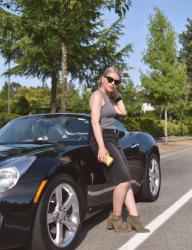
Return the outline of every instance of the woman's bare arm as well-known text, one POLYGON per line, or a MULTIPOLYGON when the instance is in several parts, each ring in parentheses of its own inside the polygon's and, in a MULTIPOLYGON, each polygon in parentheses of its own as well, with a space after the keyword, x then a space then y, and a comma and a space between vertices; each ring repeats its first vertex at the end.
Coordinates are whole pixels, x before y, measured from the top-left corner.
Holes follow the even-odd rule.
MULTIPOLYGON (((116 113, 122 116, 126 116, 127 114, 126 108, 122 99, 121 99, 120 100, 114 103, 114 107, 116 111, 116 113)), ((114 92, 114 94, 116 98, 120 97, 121 98, 121 95, 116 89, 114 92)))

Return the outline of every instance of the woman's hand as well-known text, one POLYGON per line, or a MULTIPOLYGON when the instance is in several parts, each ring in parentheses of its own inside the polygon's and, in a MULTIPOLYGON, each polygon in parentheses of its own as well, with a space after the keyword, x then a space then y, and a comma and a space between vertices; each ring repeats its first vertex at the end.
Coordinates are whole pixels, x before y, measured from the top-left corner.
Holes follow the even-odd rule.
POLYGON ((112 95, 115 96, 119 93, 119 91, 117 87, 115 85, 115 88, 113 90, 112 95))
POLYGON ((106 148, 99 148, 98 153, 98 160, 103 163, 105 163, 105 159, 107 154, 109 154, 109 153, 106 148))

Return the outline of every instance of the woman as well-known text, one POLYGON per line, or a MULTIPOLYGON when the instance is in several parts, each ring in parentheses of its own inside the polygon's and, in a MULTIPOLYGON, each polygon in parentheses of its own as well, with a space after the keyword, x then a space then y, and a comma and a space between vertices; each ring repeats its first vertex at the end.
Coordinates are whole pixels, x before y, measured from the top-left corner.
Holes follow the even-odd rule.
POLYGON ((115 116, 117 115, 126 116, 127 114, 125 106, 123 102, 121 94, 118 91, 118 86, 121 81, 121 74, 118 68, 112 67, 108 67, 99 79, 99 87, 91 96, 89 102, 91 113, 91 120, 93 131, 93 135, 91 139, 91 147, 97 158, 102 164, 104 173, 107 181, 115 185, 113 193, 113 210, 108 219, 108 229, 113 229, 117 232, 121 232, 130 231, 134 229, 138 232, 149 232, 149 230, 145 228, 139 218, 137 209, 131 185, 132 180, 124 153, 118 141, 118 137, 115 130, 115 116), (129 213, 126 226, 122 221, 122 213, 123 203, 126 206, 129 213), (111 167, 105 166, 106 158, 107 155, 113 156, 114 161, 111 167))

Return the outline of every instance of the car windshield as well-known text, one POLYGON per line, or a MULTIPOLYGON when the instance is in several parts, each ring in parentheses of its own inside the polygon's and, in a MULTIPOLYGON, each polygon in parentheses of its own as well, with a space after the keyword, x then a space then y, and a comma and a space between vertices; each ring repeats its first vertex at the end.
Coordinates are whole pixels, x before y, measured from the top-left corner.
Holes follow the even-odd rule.
POLYGON ((84 116, 68 115, 62 115, 56 114, 58 115, 43 115, 27 117, 17 119, 10 122, 1 129, 0 130, 0 143, 17 143, 22 142, 22 143, 48 142, 65 142, 73 144, 76 143, 87 143, 89 134, 89 121, 88 117, 84 116))

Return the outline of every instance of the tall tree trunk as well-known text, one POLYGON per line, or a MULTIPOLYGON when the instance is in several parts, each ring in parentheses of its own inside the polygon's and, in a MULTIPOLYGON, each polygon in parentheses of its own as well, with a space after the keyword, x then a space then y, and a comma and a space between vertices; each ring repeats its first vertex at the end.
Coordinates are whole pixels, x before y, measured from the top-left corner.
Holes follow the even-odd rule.
MULTIPOLYGON (((11 111, 10 104, 10 83, 11 85, 10 80, 10 73, 8 73, 8 113, 12 112, 11 111)), ((10 70, 10 60, 8 63, 8 70, 10 70)))
POLYGON ((167 143, 168 140, 167 135, 168 134, 167 131, 167 108, 165 108, 165 125, 164 129, 165 137, 165 142, 167 143))
POLYGON ((52 72, 51 81, 51 98, 50 107, 50 111, 51 113, 55 113, 56 111, 56 100, 57 84, 57 77, 55 69, 53 68, 52 72))
POLYGON ((61 102, 61 111, 64 112, 66 111, 67 103, 67 91, 68 87, 67 78, 68 73, 67 70, 67 49, 66 45, 65 40, 63 37, 61 40, 62 57, 62 85, 61 102))

